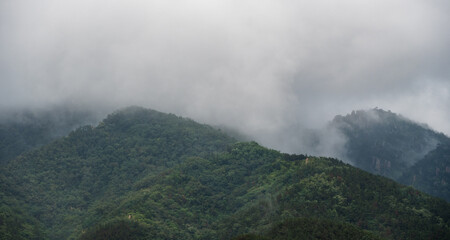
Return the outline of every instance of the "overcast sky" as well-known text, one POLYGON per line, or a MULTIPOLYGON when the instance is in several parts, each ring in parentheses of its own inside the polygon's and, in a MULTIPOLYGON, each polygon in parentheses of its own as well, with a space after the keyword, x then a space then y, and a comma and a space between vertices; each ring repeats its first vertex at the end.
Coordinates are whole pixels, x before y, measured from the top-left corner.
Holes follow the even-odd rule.
POLYGON ((139 105, 192 118, 207 123, 234 127, 252 136, 264 144, 286 151, 297 151, 295 135, 306 129, 321 127, 337 114, 345 114, 355 109, 367 109, 377 107, 399 113, 414 120, 426 123, 436 130, 450 135, 450 2, 443 0, 317 0, 311 1, 295 0, 146 0, 106 1, 86 0, 42 0, 38 1, 0 0, 0 109, 47 106, 68 103, 83 106, 96 106, 114 109, 128 105, 139 105))

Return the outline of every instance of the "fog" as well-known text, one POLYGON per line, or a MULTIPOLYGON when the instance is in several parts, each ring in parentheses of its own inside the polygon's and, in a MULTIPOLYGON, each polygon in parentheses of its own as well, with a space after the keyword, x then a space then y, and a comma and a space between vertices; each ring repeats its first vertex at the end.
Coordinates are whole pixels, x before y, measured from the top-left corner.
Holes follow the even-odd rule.
MULTIPOLYGON (((311 141, 308 134, 312 129, 321 128, 337 114, 345 114, 356 109, 383 108, 420 122, 426 123, 434 129, 450 136, 450 27, 449 2, 441 0, 378 0, 307 1, 233 0, 144 1, 88 0, 66 1, 56 0, 28 1, 0 1, 0 111, 27 108, 46 108, 63 104, 106 112, 130 105, 138 105, 191 118, 206 123, 234 128, 267 146, 289 152, 309 153, 311 141)), ((315 148, 315 154, 334 155, 345 140, 337 132, 321 130, 330 142, 315 148)))

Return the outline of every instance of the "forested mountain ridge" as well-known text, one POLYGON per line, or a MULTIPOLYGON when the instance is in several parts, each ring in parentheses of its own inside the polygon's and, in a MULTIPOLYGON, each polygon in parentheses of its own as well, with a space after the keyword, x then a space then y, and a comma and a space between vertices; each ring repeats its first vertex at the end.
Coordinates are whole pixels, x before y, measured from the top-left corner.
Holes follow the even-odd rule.
POLYGON ((412 186, 418 189, 422 189, 432 195, 443 198, 450 202, 450 143, 445 144, 439 144, 437 148, 431 151, 422 159, 404 173, 398 181, 403 184, 412 186))
POLYGON ((445 171, 450 166, 448 157, 438 157, 438 154, 430 154, 440 146, 444 146, 450 144, 450 139, 442 133, 437 133, 425 125, 417 123, 389 111, 379 109, 353 111, 351 114, 344 116, 336 116, 333 120, 330 125, 341 132, 346 137, 345 154, 350 162, 355 166, 372 173, 382 175, 398 181, 418 188, 418 189, 443 198, 450 202, 450 196, 448 189, 447 181, 450 176, 450 172, 445 171), (435 177, 434 171, 438 168, 441 173, 439 182, 432 184, 418 183, 435 177), (424 171, 420 174, 412 174, 413 169, 417 169, 417 164, 423 167, 429 166, 428 171, 424 171), (413 175, 417 175, 417 180, 413 182, 413 175), (436 156, 438 159, 431 159, 436 156), (432 166, 436 167, 431 170, 432 166))
POLYGON ((79 110, 62 106, 49 109, 33 110, 10 111, 2 112, 0 119, 0 165, 5 164, 22 153, 47 144, 56 139, 65 136, 71 131, 83 125, 96 123, 101 120, 99 114, 89 110, 79 110))
POLYGON ((37 150, 21 156, 12 161, 4 168, 3 172, 15 185, 17 191, 23 194, 24 201, 33 203, 32 215, 36 216, 44 225, 52 227, 50 237, 54 239, 64 239, 73 229, 69 230, 65 229, 80 225, 82 217, 87 209, 93 202, 114 199, 133 187, 133 183, 144 176, 155 174, 184 160, 185 156, 210 154, 219 151, 224 151, 229 144, 236 141, 209 126, 199 124, 191 120, 181 118, 171 114, 166 114, 137 107, 130 107, 110 115, 96 127, 86 126, 78 129, 67 136, 37 150))
POLYGON ((333 159, 284 154, 263 147, 254 142, 240 143, 214 128, 170 114, 166 114, 137 107, 131 107, 111 114, 96 127, 85 126, 50 144, 20 156, 1 168, 1 195, 0 235, 9 239, 229 239, 250 233, 260 237, 282 238, 282 233, 305 231, 322 232, 343 240, 348 234, 373 239, 385 238, 390 239, 443 239, 450 236, 450 206, 446 202, 432 197, 379 176, 375 176, 333 159), (307 224, 299 230, 298 223, 307 224))
MULTIPOLYGON (((249 233, 273 236, 270 233, 278 223, 304 218, 303 222, 307 222, 312 225, 317 222, 317 218, 330 220, 335 224, 345 223, 354 226, 354 234, 360 234, 363 229, 370 232, 362 233, 369 239, 385 238, 390 239, 439 239, 449 235, 450 205, 442 200, 436 199, 411 188, 405 187, 383 177, 375 176, 334 159, 308 157, 301 155, 288 155, 269 150, 254 143, 239 143, 223 154, 204 158, 193 158, 157 177, 147 179, 139 183, 135 191, 120 199, 118 204, 103 205, 100 209, 107 213, 104 222, 85 235, 82 239, 92 239, 106 233, 111 226, 120 226, 125 221, 134 220, 140 232, 155 239, 229 239, 241 234, 249 233)), ((287 227, 284 232, 296 229, 287 227)), ((325 232, 327 228, 314 230, 325 232)), ((307 225, 305 229, 314 229, 307 225)))

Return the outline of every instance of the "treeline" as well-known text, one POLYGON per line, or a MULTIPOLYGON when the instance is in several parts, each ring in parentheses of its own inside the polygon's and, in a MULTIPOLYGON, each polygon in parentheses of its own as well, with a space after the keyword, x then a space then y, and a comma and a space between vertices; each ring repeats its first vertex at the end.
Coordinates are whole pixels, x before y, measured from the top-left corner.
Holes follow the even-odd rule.
POLYGON ((17 158, 1 169, 2 182, 1 209, 7 213, 0 216, 0 234, 8 239, 130 239, 231 239, 239 236, 245 237, 282 239, 284 233, 305 234, 318 237, 343 237, 349 234, 374 239, 446 239, 449 235, 450 208, 448 203, 399 184, 380 176, 375 176, 334 159, 284 154, 263 147, 254 142, 239 143, 216 129, 174 115, 133 107, 112 114, 96 127, 87 126, 78 129, 66 137, 17 158), (17 228, 13 231, 7 227, 16 222, 17 228))

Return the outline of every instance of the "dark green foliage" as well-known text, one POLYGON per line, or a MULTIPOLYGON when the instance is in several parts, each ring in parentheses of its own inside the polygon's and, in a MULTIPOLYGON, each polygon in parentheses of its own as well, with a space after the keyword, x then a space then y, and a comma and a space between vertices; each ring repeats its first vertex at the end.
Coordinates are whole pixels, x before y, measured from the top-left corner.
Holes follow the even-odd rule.
POLYGON ((276 240, 311 240, 322 239, 345 240, 377 240, 381 238, 369 232, 361 230, 362 229, 350 224, 323 219, 311 218, 298 218, 296 219, 289 219, 275 225, 264 237, 255 235, 246 235, 240 236, 234 239, 249 240, 263 240, 267 239, 276 240))
MULTIPOLYGON (((288 219, 298 218, 302 221, 319 221, 317 228, 310 229, 318 234, 321 228, 332 236, 352 232, 370 235, 367 231, 388 239, 446 239, 449 235, 450 208, 448 203, 396 183, 383 177, 375 176, 333 159, 283 154, 263 147, 254 142, 239 143, 217 130, 174 115, 133 107, 112 114, 96 127, 85 126, 73 132, 69 136, 12 160, 2 171, 2 205, 22 222, 27 223, 25 216, 38 220, 45 228, 49 239, 111 239, 115 236, 124 239, 131 236, 135 239, 229 239, 244 234, 241 239, 263 239, 281 235, 283 228, 293 232, 300 231, 288 219), (20 214, 12 209, 22 209, 20 214), (343 231, 335 231, 339 226, 343 231)), ((22 224, 21 232, 30 232, 28 225, 22 224)), ((29 226, 39 226, 33 223, 29 226)))
POLYGON ((449 189, 447 184, 450 176, 450 169, 447 173, 447 167, 450 167, 448 154, 447 157, 443 152, 443 147, 436 149, 439 144, 446 145, 450 144, 450 139, 444 135, 435 132, 426 126, 418 124, 393 113, 384 111, 380 109, 373 109, 368 111, 357 111, 344 117, 340 116, 335 117, 331 125, 341 131, 347 139, 346 148, 346 154, 353 165, 372 173, 382 175, 424 191, 435 196, 442 197, 448 201, 450 200, 449 189), (441 173, 436 175, 436 171, 441 173))
POLYGON ((132 107, 112 114, 96 127, 87 126, 79 128, 68 136, 40 149, 21 156, 8 164, 2 172, 10 181, 15 183, 15 189, 32 208, 28 210, 45 225, 50 227, 49 236, 54 239, 62 239, 66 237, 77 228, 82 230, 103 216, 103 210, 98 210, 89 217, 85 218, 88 209, 92 205, 101 207, 103 202, 113 201, 127 192, 133 190, 134 184, 148 176, 155 176, 162 171, 184 161, 187 156, 204 156, 225 150, 234 140, 212 128, 171 114, 167 114, 136 107, 132 107))
POLYGON ((418 189, 420 189, 432 195, 440 197, 450 202, 450 143, 445 144, 441 144, 434 150, 428 153, 423 159, 418 162, 406 172, 403 175, 398 181, 404 184, 410 185, 418 189))
POLYGON ((27 213, 25 205, 16 199, 23 196, 13 188, 14 184, 2 175, 0 175, 0 190, 1 188, 0 197, 0 240, 23 239, 45 239, 44 229, 37 219, 27 213))
POLYGON ((366 111, 355 111, 346 116, 336 116, 331 125, 342 131, 348 140, 346 146, 347 154, 350 160, 355 166, 375 174, 379 174, 394 179, 398 179, 407 168, 411 166, 424 156, 428 152, 435 148, 438 143, 448 141, 448 139, 442 134, 438 134, 427 127, 416 123, 391 112, 378 109, 374 109, 366 111))
MULTIPOLYGON (((401 187, 393 181, 381 177, 377 177, 332 159, 310 158, 296 163, 279 161, 273 166, 273 172, 269 174, 271 178, 270 185, 265 185, 264 189, 278 189, 278 191, 266 191, 257 200, 243 207, 227 221, 228 231, 242 233, 256 231, 263 232, 271 222, 296 217, 320 217, 353 224, 361 228, 375 232, 386 238, 401 239, 424 239, 429 238, 438 239, 449 234, 449 211, 447 202, 429 197, 411 188, 401 187)), ((256 189, 262 189, 259 185, 256 189)))
POLYGON ((430 197, 410 188, 402 187, 389 179, 374 176, 333 159, 311 158, 295 161, 283 159, 283 155, 266 149, 254 143, 241 143, 233 146, 227 153, 218 155, 209 159, 193 158, 155 178, 149 179, 140 184, 141 189, 122 198, 117 209, 110 212, 107 219, 117 216, 125 217, 130 213, 142 222, 151 226, 164 222, 156 232, 160 233, 155 239, 170 239, 171 237, 162 233, 170 233, 182 239, 229 239, 239 234, 267 232, 275 222, 294 217, 322 217, 338 223, 349 223, 358 228, 372 231, 387 239, 440 239, 449 235, 449 205, 445 202, 430 197))
POLYGON ((232 239, 235 240, 270 240, 270 238, 268 238, 254 234, 244 234, 246 235, 241 235, 234 238, 232 239))
POLYGON ((2 116, 0 116, 0 165, 5 164, 22 153, 46 144, 58 138, 67 134, 76 128, 85 124, 90 123, 97 122, 96 115, 88 111, 69 110, 64 108, 57 108, 49 110, 43 110, 35 112, 30 111, 10 112, 2 112, 2 116))
POLYGON ((148 237, 147 230, 137 222, 133 221, 128 221, 122 220, 106 224, 100 225, 86 233, 81 236, 80 240, 137 240, 152 239, 148 237))
POLYGON ((32 240, 45 239, 45 235, 42 226, 32 217, 22 212, 20 208, 15 208, 13 209, 3 205, 0 208, 0 240, 32 240))

